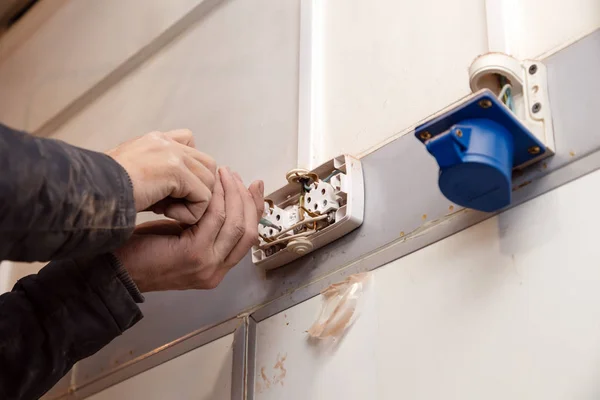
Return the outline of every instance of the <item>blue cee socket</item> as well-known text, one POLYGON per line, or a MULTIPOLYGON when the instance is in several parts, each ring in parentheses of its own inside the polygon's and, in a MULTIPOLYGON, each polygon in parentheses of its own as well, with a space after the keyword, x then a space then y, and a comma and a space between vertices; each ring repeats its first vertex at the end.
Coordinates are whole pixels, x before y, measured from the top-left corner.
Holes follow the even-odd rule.
POLYGON ((456 107, 417 127, 415 135, 435 158, 440 168, 438 184, 441 191, 450 201, 461 206, 487 212, 493 212, 510 204, 512 191, 511 176, 513 168, 523 165, 540 156, 546 151, 544 146, 490 90, 483 90, 456 107))

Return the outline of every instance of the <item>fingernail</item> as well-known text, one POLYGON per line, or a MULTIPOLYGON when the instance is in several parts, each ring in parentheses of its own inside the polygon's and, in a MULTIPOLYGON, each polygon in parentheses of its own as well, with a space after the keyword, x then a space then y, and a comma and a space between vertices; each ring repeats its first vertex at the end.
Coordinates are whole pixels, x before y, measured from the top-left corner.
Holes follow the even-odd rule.
POLYGON ((258 183, 258 186, 260 191, 264 196, 264 183, 261 179, 258 183))

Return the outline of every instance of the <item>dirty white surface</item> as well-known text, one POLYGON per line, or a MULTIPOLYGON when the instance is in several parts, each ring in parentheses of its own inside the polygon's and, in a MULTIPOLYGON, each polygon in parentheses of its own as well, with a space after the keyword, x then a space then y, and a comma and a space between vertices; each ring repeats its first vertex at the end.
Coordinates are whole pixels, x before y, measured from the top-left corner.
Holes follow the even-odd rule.
POLYGON ((320 295, 259 323, 257 327, 257 341, 255 385, 255 400, 284 399, 288 400, 323 399, 373 399, 377 387, 376 354, 373 353, 373 345, 378 334, 376 297, 372 291, 371 296, 367 295, 360 314, 355 322, 346 332, 339 344, 326 340, 309 338, 307 331, 318 317, 322 304, 320 295))
POLYGON ((597 378, 600 374, 600 269, 597 261, 600 257, 597 228, 600 218, 594 212, 600 199, 600 175, 598 171, 376 270, 374 274, 374 295, 359 318, 334 349, 321 348, 309 341, 305 332, 318 315, 321 299, 316 297, 259 323, 256 368, 256 399, 401 399, 593 399, 600 397, 597 378), (285 372, 275 367, 281 359, 285 372))
POLYGON ((95 400, 135 399, 154 400, 173 399, 184 400, 188 399, 201 400, 224 400, 231 399, 232 357, 233 333, 221 338, 189 352, 96 394, 87 399, 95 400))

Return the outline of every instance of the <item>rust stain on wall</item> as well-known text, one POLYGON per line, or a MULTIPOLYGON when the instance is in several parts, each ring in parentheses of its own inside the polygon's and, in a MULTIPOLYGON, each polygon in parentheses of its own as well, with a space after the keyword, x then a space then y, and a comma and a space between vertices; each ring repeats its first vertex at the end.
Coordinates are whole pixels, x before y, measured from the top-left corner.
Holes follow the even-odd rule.
POLYGON ((287 358, 287 352, 282 357, 281 353, 278 353, 276 361, 273 366, 271 371, 267 371, 264 366, 260 368, 260 377, 257 377, 256 381, 256 385, 255 389, 257 393, 261 393, 266 390, 270 389, 273 386, 279 384, 284 387, 285 378, 287 374, 287 370, 285 366, 285 362, 287 358), (272 378, 269 378, 269 375, 272 375, 272 378))
POLYGON ((275 376, 273 380, 273 384, 275 384, 280 383, 282 387, 283 386, 285 377, 286 377, 287 371, 284 364, 287 358, 287 352, 286 354, 282 356, 278 354, 276 363, 275 364, 273 368, 279 371, 279 374, 275 376))
POLYGON ((261 377, 263 381, 264 385, 266 389, 269 389, 271 385, 271 382, 268 377, 265 371, 265 367, 261 367, 260 373, 261 371, 261 377))
POLYGON ((528 180, 516 186, 514 186, 512 190, 515 191, 516 191, 532 183, 532 180, 528 180))

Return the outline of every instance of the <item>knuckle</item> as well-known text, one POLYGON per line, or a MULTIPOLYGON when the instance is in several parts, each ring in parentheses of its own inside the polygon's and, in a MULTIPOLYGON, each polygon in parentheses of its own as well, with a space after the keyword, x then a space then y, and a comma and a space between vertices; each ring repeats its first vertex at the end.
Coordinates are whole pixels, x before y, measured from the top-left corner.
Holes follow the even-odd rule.
POLYGON ((215 289, 219 285, 222 280, 221 276, 215 275, 214 276, 206 281, 205 280, 204 287, 206 289, 215 289))
POLYGON ((187 128, 182 128, 184 129, 181 129, 182 134, 187 138, 190 139, 193 137, 193 134, 191 130, 187 128))
POLYGON ((169 144, 169 141, 167 136, 166 136, 164 132, 157 131, 153 131, 149 133, 144 136, 151 141, 154 145, 159 146, 164 146, 169 144))
POLYGON ((216 183, 216 179, 214 174, 211 173, 206 179, 206 181, 205 183, 207 187, 209 193, 209 197, 212 196, 212 190, 213 190, 216 183))
POLYGON ((212 193, 213 192, 209 191, 208 192, 205 196, 206 200, 204 201, 207 205, 207 207, 210 203, 212 199, 212 193))
POLYGON ((222 279, 218 273, 216 267, 212 267, 201 270, 196 276, 197 283, 200 288, 205 289, 212 289, 216 288, 222 279))
POLYGON ((163 137, 162 134, 163 136, 162 132, 158 131, 152 131, 142 136, 144 137, 152 139, 159 139, 163 137))
POLYGON ((219 225, 223 225, 225 223, 226 219, 226 214, 224 211, 220 210, 213 213, 213 217, 215 220, 219 225))
POLYGON ((198 270, 195 275, 195 279, 198 283, 202 283, 205 282, 211 278, 214 272, 214 268, 212 266, 208 265, 204 265, 201 269, 198 270))
POLYGON ((207 206, 209 205, 212 199, 213 195, 211 190, 210 190, 206 187, 203 186, 199 189, 200 193, 200 198, 197 203, 201 203, 207 206))
POLYGON ((172 154, 166 158, 166 163, 168 167, 170 170, 178 172, 184 169, 185 165, 184 162, 181 157, 178 156, 174 154, 172 154))
POLYGON ((233 236, 237 238, 239 238, 243 237, 246 231, 246 229, 245 225, 241 219, 234 221, 232 228, 233 236))
POLYGON ((205 160, 204 158, 203 164, 210 170, 213 175, 213 177, 216 173, 217 165, 215 160, 211 157, 207 155, 205 155, 205 160))
POLYGON ((242 188, 244 189, 239 191, 242 193, 240 193, 246 200, 247 201, 253 202, 253 198, 252 194, 248 189, 244 188, 242 188))

